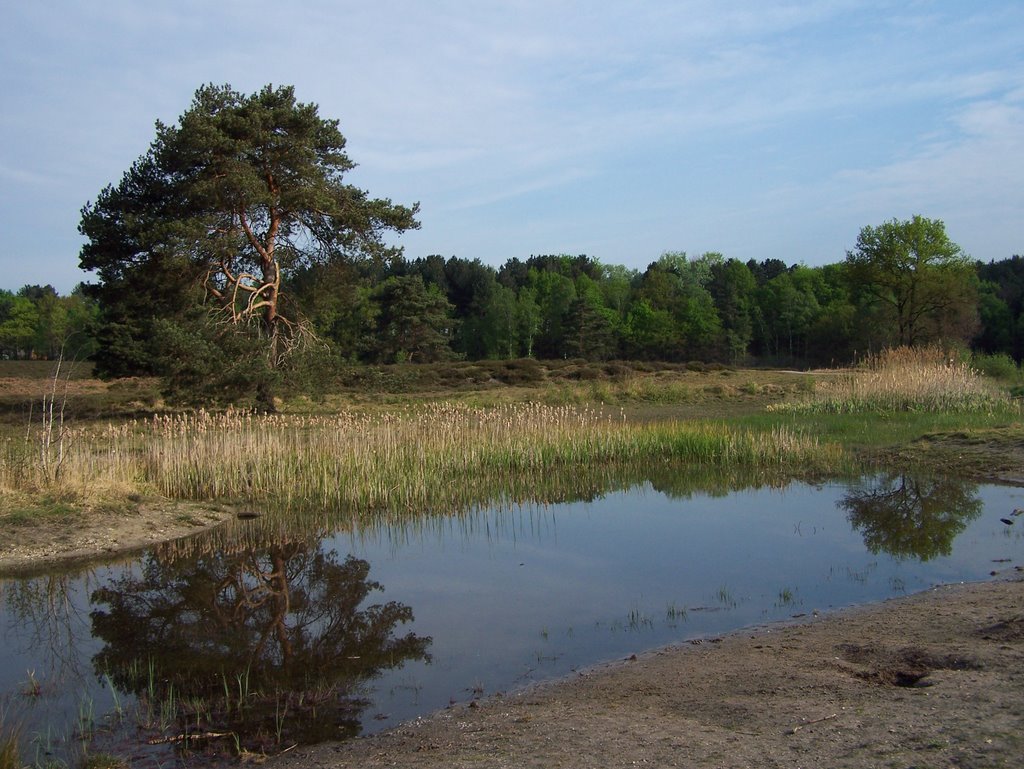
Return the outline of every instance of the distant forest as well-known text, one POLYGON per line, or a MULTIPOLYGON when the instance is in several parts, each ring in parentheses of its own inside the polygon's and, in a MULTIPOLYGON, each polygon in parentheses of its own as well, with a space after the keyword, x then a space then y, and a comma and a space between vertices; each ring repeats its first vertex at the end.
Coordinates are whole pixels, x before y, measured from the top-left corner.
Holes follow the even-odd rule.
MULTIPOLYGON (((942 307, 932 309, 906 340, 897 324, 896 311, 871 292, 851 261, 817 267, 790 265, 775 259, 743 262, 710 252, 690 259, 683 252, 668 252, 641 271, 606 264, 585 255, 545 255, 510 259, 498 269, 475 260, 434 255, 410 260, 401 256, 385 261, 359 260, 310 266, 291 273, 282 289, 292 312, 307 328, 315 355, 341 364, 532 358, 550 359, 702 361, 749 365, 817 366, 847 364, 863 353, 900 343, 953 345, 990 355, 1006 355, 1019 363, 1024 353, 1024 258, 1017 256, 986 264, 976 261, 971 279, 942 307)), ((0 359, 52 359, 60 356, 96 359, 101 375, 152 374, 159 351, 132 356, 118 350, 93 288, 85 283, 63 297, 50 286, 25 286, 15 292, 0 290, 0 359)))

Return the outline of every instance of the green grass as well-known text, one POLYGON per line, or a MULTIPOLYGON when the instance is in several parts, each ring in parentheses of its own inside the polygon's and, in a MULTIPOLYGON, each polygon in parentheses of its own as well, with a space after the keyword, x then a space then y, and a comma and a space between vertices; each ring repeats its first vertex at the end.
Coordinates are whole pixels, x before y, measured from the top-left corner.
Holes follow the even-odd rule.
POLYGON ((988 411, 956 412, 935 412, 915 411, 891 413, 878 412, 844 413, 814 413, 804 414, 763 412, 739 417, 735 423, 752 429, 765 430, 773 428, 804 431, 819 438, 823 442, 835 442, 854 452, 909 443, 925 435, 961 431, 977 431, 1010 428, 1021 423, 1022 415, 1018 409, 1008 404, 1004 407, 988 411))
POLYGON ((18 501, 14 501, 14 497, 0 494, 0 520, 6 525, 14 527, 36 525, 42 520, 59 521, 71 521, 79 514, 74 504, 64 501, 57 500, 46 496, 36 499, 26 499, 20 494, 18 501))

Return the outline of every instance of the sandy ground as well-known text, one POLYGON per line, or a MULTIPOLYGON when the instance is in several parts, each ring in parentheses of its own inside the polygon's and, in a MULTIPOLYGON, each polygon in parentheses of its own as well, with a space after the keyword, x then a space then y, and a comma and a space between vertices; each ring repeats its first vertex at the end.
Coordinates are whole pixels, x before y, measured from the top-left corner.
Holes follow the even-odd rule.
POLYGON ((234 516, 234 512, 226 508, 214 509, 204 505, 166 502, 147 502, 132 510, 113 513, 85 513, 74 516, 35 520, 29 525, 10 526, 0 514, 0 575, 42 571, 64 563, 69 564, 103 558, 115 553, 136 550, 155 543, 169 541, 216 526, 234 516))
POLYGON ((1024 582, 1014 568, 990 583, 940 587, 925 593, 815 619, 810 624, 767 627, 665 649, 510 696, 452 708, 385 733, 343 744, 299 747, 268 761, 274 767, 634 767, 926 767, 1024 767, 1024 582))

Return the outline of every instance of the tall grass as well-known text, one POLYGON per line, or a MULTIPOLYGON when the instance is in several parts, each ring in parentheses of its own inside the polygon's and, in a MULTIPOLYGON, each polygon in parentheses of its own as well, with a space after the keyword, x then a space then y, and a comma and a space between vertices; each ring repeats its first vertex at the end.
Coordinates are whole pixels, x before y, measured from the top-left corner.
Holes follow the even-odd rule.
POLYGON ((161 420, 143 458, 143 473, 165 496, 189 499, 253 499, 367 510, 418 510, 446 503, 449 490, 481 483, 490 487, 504 479, 545 474, 608 463, 668 459, 708 464, 771 464, 821 462, 835 453, 812 438, 781 431, 762 433, 738 431, 722 425, 632 425, 613 414, 582 407, 530 404, 484 409, 442 403, 410 411, 300 419, 227 414, 161 420))
POLYGON ((20 759, 19 742, 17 734, 15 733, 0 732, 0 769, 21 769, 24 765, 20 759))
MULTIPOLYGON (((785 466, 826 469, 838 463, 841 450, 797 431, 780 428, 765 430, 740 429, 717 423, 629 423, 620 414, 584 406, 549 406, 533 403, 481 408, 445 403, 393 411, 343 413, 329 416, 259 416, 235 411, 169 416, 73 435, 60 479, 67 493, 86 495, 101 490, 136 490, 184 500, 225 500, 397 512, 416 511, 450 503, 453 490, 514 485, 516 480, 608 464, 672 461, 721 466, 785 466)), ((0 488, 37 489, 45 484, 27 449, 10 439, 3 447, 0 488)))
POLYGON ((768 410, 793 413, 838 413, 919 411, 924 412, 968 412, 1010 408, 1014 405, 995 385, 970 366, 937 347, 900 348, 886 350, 865 360, 856 368, 832 378, 817 382, 813 394, 803 400, 771 405, 768 410))

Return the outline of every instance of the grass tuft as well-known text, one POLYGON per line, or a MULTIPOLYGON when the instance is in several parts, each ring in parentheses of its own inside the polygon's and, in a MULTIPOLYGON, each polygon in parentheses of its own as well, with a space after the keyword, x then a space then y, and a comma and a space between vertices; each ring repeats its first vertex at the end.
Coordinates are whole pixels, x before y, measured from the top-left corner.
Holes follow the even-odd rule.
POLYGON ((889 349, 868 358, 858 367, 833 378, 818 381, 813 393, 803 399, 769 406, 769 411, 802 414, 826 413, 845 414, 869 412, 882 413, 906 412, 957 413, 995 410, 1015 407, 1009 397, 968 364, 950 356, 939 347, 899 348, 889 349))

